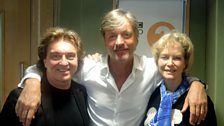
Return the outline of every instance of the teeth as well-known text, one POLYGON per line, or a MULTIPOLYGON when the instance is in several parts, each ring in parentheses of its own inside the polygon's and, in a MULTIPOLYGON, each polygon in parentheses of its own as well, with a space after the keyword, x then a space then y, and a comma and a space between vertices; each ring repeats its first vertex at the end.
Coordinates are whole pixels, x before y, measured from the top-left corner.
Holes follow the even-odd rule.
POLYGON ((175 72, 175 70, 167 70, 167 72, 175 72))
POLYGON ((63 72, 69 71, 67 70, 62 70, 58 69, 58 71, 63 72))

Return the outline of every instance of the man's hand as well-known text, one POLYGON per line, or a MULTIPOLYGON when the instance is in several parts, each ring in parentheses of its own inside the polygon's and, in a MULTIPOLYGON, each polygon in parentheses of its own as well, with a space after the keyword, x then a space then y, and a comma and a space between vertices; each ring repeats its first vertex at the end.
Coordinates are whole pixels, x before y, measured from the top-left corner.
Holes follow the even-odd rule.
POLYGON ((185 97, 185 102, 183 108, 182 107, 182 112, 185 112, 187 109, 189 105, 190 108, 190 116, 189 123, 192 125, 200 124, 201 121, 205 119, 208 110, 207 95, 204 86, 201 82, 197 81, 193 81, 191 85, 188 93, 186 99, 185 97))
POLYGON ((16 106, 16 113, 18 117, 19 117, 21 122, 22 122, 24 126, 29 126, 31 122, 32 118, 33 119, 36 112, 40 104, 41 100, 40 101, 41 97, 40 86, 40 81, 36 79, 27 79, 25 82, 25 86, 18 99, 16 106))
POLYGON ((95 61, 95 62, 99 62, 101 60, 102 56, 102 54, 98 53, 96 53, 91 55, 89 54, 88 53, 87 58, 95 61))

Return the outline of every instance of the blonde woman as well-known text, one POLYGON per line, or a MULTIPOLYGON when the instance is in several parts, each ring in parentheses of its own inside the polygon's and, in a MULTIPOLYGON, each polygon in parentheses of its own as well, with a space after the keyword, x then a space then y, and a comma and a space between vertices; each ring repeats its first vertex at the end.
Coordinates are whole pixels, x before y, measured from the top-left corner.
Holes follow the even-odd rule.
MULTIPOLYGON (((153 45, 152 50, 157 65, 160 73, 162 76, 163 80, 159 87, 155 90, 150 99, 148 106, 147 118, 144 124, 148 126, 180 126, 184 126, 189 125, 190 109, 183 113, 180 112, 182 108, 189 89, 189 85, 186 78, 187 72, 190 67, 192 63, 193 57, 193 46, 191 41, 189 37, 182 33, 175 32, 171 32, 166 34, 160 38, 160 40, 153 45)), ((217 125, 216 121, 216 117, 213 104, 210 98, 208 96, 208 111, 207 115, 204 120, 200 123, 200 126, 215 126, 217 125)))

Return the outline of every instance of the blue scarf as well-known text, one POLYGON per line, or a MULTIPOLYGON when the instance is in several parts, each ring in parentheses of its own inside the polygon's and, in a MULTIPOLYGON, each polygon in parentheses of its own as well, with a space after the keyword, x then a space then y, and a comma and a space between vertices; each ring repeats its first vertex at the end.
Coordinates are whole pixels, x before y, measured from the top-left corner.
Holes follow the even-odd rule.
POLYGON ((188 81, 187 83, 186 79, 183 79, 183 80, 175 92, 167 92, 166 89, 164 82, 164 80, 162 83, 160 87, 161 100, 159 108, 155 116, 150 122, 147 126, 171 126, 172 106, 177 100, 180 96, 186 92, 189 86, 188 81))

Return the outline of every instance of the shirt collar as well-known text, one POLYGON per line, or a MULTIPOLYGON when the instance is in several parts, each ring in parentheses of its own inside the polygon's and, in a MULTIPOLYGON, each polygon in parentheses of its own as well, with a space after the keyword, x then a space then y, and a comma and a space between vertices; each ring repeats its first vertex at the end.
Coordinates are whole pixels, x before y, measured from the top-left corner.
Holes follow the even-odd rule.
MULTIPOLYGON (((108 60, 109 56, 107 55, 103 55, 102 58, 102 63, 100 68, 101 74, 101 76, 108 77, 110 72, 109 69, 108 60)), ((136 55, 135 53, 134 58, 134 62, 132 70, 133 75, 137 69, 138 70, 143 71, 144 64, 142 59, 141 61, 141 57, 136 55)))

